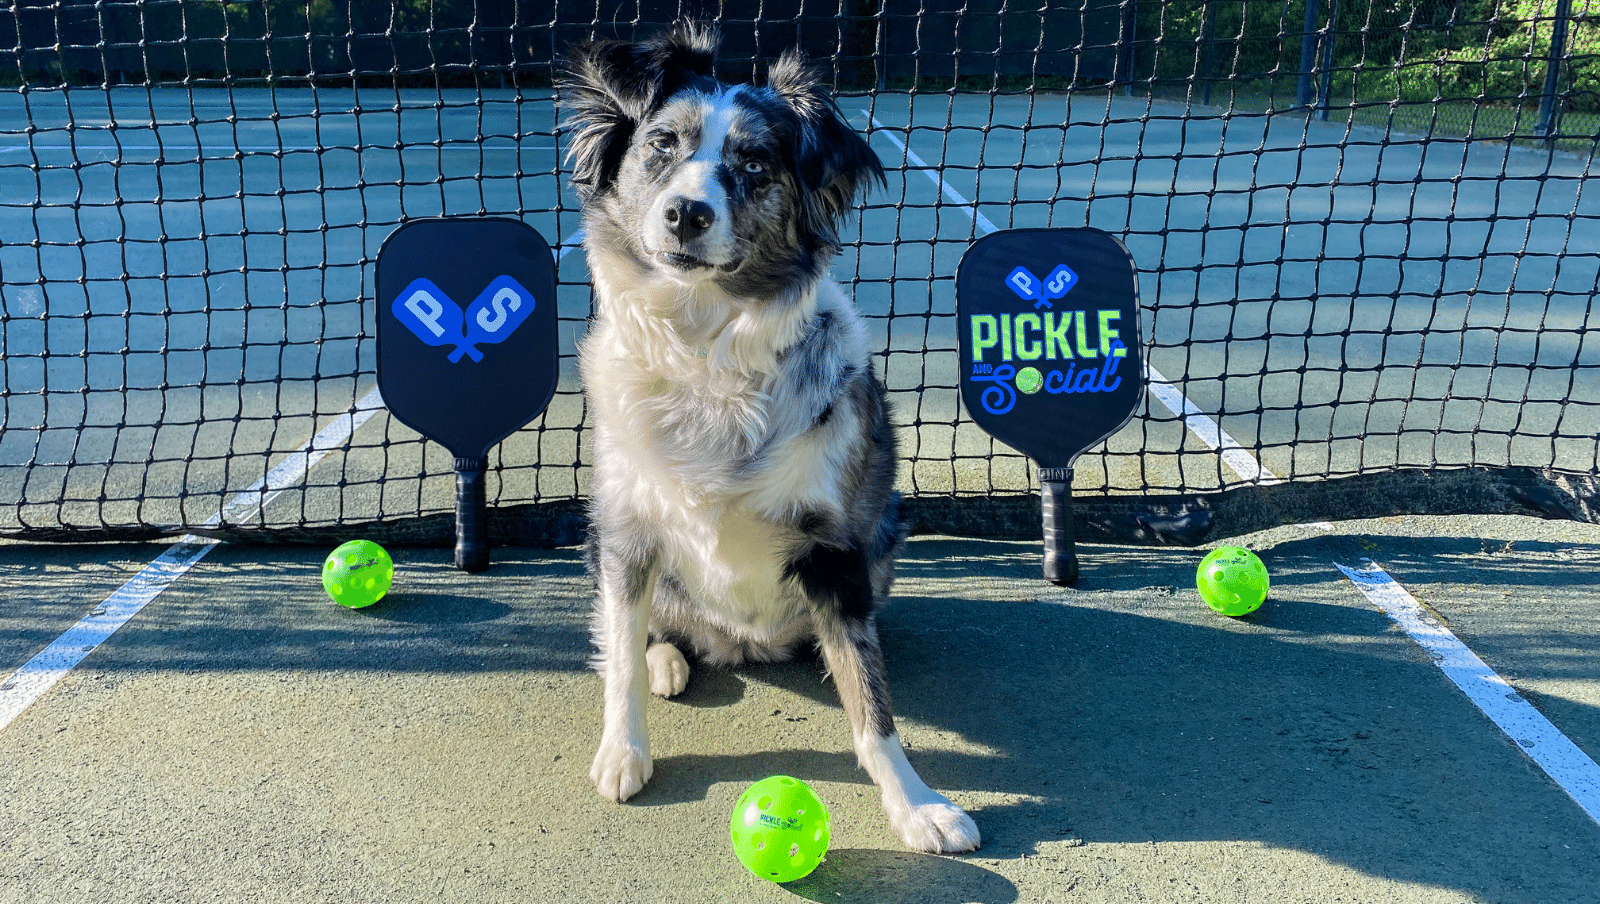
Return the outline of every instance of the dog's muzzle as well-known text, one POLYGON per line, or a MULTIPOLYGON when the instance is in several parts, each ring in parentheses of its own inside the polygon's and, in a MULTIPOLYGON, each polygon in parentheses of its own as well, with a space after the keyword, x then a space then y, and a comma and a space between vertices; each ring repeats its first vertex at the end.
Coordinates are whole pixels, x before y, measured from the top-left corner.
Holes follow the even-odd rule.
POLYGON ((661 222, 665 235, 676 248, 656 250, 652 255, 658 263, 685 274, 703 270, 727 273, 736 270, 743 262, 742 257, 732 256, 729 260, 719 263, 691 252, 698 250, 695 245, 702 244, 717 223, 718 217, 714 208, 707 202, 680 196, 668 200, 661 213, 661 222))

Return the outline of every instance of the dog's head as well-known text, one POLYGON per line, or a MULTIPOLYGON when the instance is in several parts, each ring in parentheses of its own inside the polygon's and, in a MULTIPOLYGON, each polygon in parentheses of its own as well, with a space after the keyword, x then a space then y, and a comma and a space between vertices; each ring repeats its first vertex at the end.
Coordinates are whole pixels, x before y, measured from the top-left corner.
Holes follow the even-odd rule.
POLYGON ((883 167, 864 139, 845 122, 837 105, 797 51, 787 52, 770 66, 764 85, 726 85, 712 76, 718 37, 707 29, 682 24, 661 37, 643 42, 596 41, 572 47, 566 58, 567 74, 558 86, 560 102, 567 112, 568 157, 593 241, 626 254, 642 273, 658 273, 688 284, 713 279, 737 297, 764 298, 823 273, 837 250, 839 225, 872 181, 884 182, 883 167))

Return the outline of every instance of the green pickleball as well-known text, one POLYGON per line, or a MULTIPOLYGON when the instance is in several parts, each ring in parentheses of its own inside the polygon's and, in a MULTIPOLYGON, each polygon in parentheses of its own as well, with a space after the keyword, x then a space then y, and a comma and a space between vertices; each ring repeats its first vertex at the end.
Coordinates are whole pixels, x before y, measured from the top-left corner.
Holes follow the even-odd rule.
POLYGON ((332 599, 340 605, 349 608, 362 608, 372 605, 384 597, 392 585, 394 567, 390 554, 379 544, 366 540, 351 540, 337 547, 325 560, 322 572, 323 586, 332 599))
POLYGON ((1249 614, 1261 606, 1270 591, 1270 579, 1265 565, 1255 553, 1238 546, 1224 546, 1211 551, 1202 560, 1197 570, 1196 583, 1202 599, 1215 611, 1226 616, 1237 617, 1249 614))
POLYGON ((1017 389, 1026 394, 1035 394, 1044 386, 1044 379, 1042 373, 1036 368, 1030 366, 1022 368, 1016 372, 1015 383, 1017 389))
POLYGON ((830 842, 830 818, 826 806, 805 782, 786 776, 773 776, 752 784, 737 801, 730 823, 731 842, 738 858, 756 877, 778 883, 790 882, 808 875, 824 860, 830 842))

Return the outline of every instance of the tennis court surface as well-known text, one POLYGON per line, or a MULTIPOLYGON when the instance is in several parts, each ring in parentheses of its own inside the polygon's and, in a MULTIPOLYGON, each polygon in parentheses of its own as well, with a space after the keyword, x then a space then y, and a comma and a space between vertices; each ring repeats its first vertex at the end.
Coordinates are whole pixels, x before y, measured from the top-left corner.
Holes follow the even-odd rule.
MULTIPOLYGON (((695 674, 684 698, 649 703, 656 777, 629 805, 603 802, 586 781, 600 726, 601 682, 587 667, 590 592, 578 549, 498 549, 492 571, 471 577, 454 569, 449 550, 399 550, 396 590, 369 611, 335 607, 319 587, 321 551, 224 545, 207 556, 0 733, 0 793, 6 802, 0 901, 607 901, 1054 902, 1201 901, 1594 902, 1600 826, 1461 690, 1335 567, 1375 559, 1590 757, 1600 753, 1599 533, 1591 526, 1518 519, 1411 518, 1319 528, 1291 527, 1245 538, 1273 570, 1273 596, 1255 615, 1235 621, 1210 613, 1192 589, 1198 551, 1084 545, 1081 582, 1071 591, 1039 581, 1036 543, 927 536, 912 541, 882 627, 901 732, 918 771, 973 814, 986 840, 976 854, 945 859, 901 850, 851 752, 847 721, 817 661, 695 674), (833 851, 811 877, 780 887, 751 877, 735 859, 726 833, 733 803, 746 785, 774 773, 810 781, 833 813, 833 851)), ((6 665, 51 641, 147 562, 148 546, 48 547, 0 547, 6 665)))
POLYGON ((557 51, 576 38, 640 36, 697 8, 638 0, 611 14, 574 3, 88 3, 0 10, 0 398, 0 902, 225 901, 1255 901, 1600 902, 1600 344, 1595 341, 1600 283, 1600 34, 1583 0, 1530 10, 1499 3, 1083 2, 1001 14, 946 0, 916 6, 769 1, 752 17, 721 15, 720 75, 742 81, 793 44, 817 60, 890 176, 866 202, 834 269, 865 313, 893 404, 912 539, 883 629, 901 732, 922 775, 974 814, 986 841, 976 854, 945 859, 901 851, 849 749, 847 723, 817 661, 696 675, 681 701, 650 701, 656 777, 634 803, 607 805, 587 786, 601 703, 586 627, 591 592, 579 548, 591 453, 574 355, 593 304, 551 83, 557 51), (1138 266, 1147 393, 1132 422, 1078 460, 1073 482, 1083 577, 1069 590, 1039 580, 1037 469, 978 429, 960 406, 954 270, 973 240, 1009 228, 1085 226, 1115 235, 1138 266), (399 225, 436 216, 512 216, 541 231, 556 257, 561 382, 547 412, 490 453, 487 486, 494 567, 474 577, 452 568, 453 457, 391 417, 375 387, 375 256, 399 225), (746 875, 726 840, 731 804, 748 783, 781 772, 811 781, 834 812, 833 853, 811 878, 779 887, 746 875), (1225 541, 1257 549, 1274 576, 1268 604, 1238 621, 1211 614, 1193 591, 1200 555, 1225 541), (385 543, 398 563, 395 592, 368 611, 333 606, 317 579, 324 554, 358 535, 385 543))

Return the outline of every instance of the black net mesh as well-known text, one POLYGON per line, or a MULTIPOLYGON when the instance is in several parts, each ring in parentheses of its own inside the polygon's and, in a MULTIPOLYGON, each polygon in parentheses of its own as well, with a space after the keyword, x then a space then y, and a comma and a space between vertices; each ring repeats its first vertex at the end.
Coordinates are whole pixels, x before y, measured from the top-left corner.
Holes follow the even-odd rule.
POLYGON ((404 221, 440 215, 516 215, 558 245, 564 379, 548 412, 490 456, 489 498, 495 537, 562 544, 578 537, 588 464, 573 350, 592 305, 551 89, 553 62, 573 39, 646 35, 683 16, 715 21, 725 38, 718 69, 730 81, 759 77, 766 60, 796 44, 830 72, 843 108, 890 168, 889 190, 872 195, 835 268, 873 324, 902 434, 902 486, 922 529, 998 534, 1038 532, 1029 462, 979 433, 957 405, 953 271, 969 242, 998 228, 1093 225, 1121 238, 1139 264, 1151 392, 1136 419, 1077 463, 1075 491, 1090 537, 1184 543, 1278 523, 1390 512, 1521 512, 1593 520, 1600 466, 1600 191, 1594 179, 1600 120, 1600 5, 1591 0, 1054 2, 984 8, 955 0, 773 0, 752 4, 490 0, 13 2, 0 10, 0 537, 100 540, 188 531, 312 543, 352 534, 431 543, 449 537, 453 459, 385 414, 374 381, 373 263, 380 243, 404 221))

